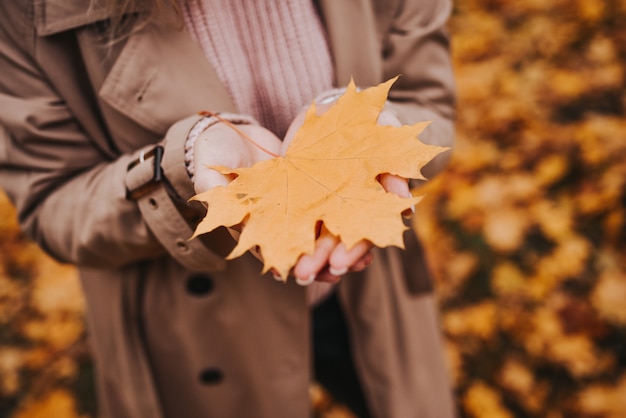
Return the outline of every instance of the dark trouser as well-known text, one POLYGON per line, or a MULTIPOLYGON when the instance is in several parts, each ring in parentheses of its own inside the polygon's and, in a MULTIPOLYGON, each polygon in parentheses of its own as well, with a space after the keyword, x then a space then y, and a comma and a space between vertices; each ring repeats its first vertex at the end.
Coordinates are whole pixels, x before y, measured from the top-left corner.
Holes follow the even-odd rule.
POLYGON ((370 416, 363 392, 353 363, 347 326, 337 295, 335 292, 313 310, 313 337, 314 367, 315 379, 330 392, 335 401, 343 404, 349 408, 360 418, 369 418, 370 416))

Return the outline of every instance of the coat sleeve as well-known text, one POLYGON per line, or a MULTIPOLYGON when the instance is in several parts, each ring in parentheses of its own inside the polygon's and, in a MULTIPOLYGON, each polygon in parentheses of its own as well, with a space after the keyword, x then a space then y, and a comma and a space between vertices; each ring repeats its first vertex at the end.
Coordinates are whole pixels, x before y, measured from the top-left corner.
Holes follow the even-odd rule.
MULTIPOLYGON (((400 75, 389 94, 391 106, 403 123, 413 123, 427 120, 432 122, 419 137, 424 143, 452 147, 454 140, 455 92, 453 69, 451 59, 449 34, 446 26, 451 13, 452 5, 450 0, 403 0, 397 2, 398 6, 385 32, 382 49, 385 80, 400 75)), ((450 156, 450 152, 446 152, 438 157, 425 168, 425 175, 429 178, 442 170, 450 156)))
POLYGON ((0 149, 0 185, 16 207, 22 230, 48 253, 59 260, 87 267, 117 268, 138 261, 162 256, 168 252, 182 264, 195 270, 217 268, 224 262, 198 240, 187 243, 192 231, 181 211, 189 210, 186 201, 192 186, 184 170, 182 146, 187 132, 197 117, 193 116, 174 125, 159 145, 164 149, 162 166, 166 178, 171 177, 173 181, 162 180, 153 190, 136 200, 127 198, 127 187, 133 187, 154 176, 154 166, 147 157, 131 171, 129 165, 152 150, 153 146, 118 156, 106 152, 94 142, 76 115, 76 109, 68 105, 48 76, 38 65, 34 47, 36 41, 32 24, 32 14, 28 7, 32 2, 20 2, 3 2, 0 6, 0 149), (152 212, 147 215, 142 206, 152 212), (172 228, 180 228, 172 233, 172 228))

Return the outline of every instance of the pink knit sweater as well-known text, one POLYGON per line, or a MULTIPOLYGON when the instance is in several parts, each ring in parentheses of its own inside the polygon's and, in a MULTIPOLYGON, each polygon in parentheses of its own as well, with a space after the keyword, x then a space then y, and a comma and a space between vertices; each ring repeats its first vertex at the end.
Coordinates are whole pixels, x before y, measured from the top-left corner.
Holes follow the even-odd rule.
POLYGON ((252 115, 265 127, 282 137, 296 114, 316 96, 333 87, 333 66, 325 34, 315 7, 310 0, 182 0, 183 17, 188 30, 202 48, 207 58, 216 70, 221 82, 227 87, 240 113, 252 115))

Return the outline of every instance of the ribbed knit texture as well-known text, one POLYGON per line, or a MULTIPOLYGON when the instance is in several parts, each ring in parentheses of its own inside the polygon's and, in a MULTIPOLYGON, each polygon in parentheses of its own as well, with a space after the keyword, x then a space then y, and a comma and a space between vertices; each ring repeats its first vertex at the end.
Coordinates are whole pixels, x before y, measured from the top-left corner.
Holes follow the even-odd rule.
POLYGON ((182 0, 183 14, 186 26, 195 40, 202 48, 207 58, 216 70, 221 82, 227 87, 239 112, 254 116, 264 126, 282 138, 295 115, 317 95, 333 87, 333 67, 325 33, 311 0, 182 0))

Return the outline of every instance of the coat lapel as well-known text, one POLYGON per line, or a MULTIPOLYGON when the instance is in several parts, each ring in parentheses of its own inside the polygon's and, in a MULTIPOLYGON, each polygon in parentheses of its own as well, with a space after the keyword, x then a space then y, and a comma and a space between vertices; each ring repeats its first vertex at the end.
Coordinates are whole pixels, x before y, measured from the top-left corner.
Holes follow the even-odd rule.
POLYGON ((215 71, 205 58, 203 53, 185 30, 149 25, 131 36, 101 88, 100 95, 109 105, 151 131, 159 133, 163 133, 175 122, 202 110, 210 110, 216 112, 236 112, 235 107, 225 87, 221 84, 215 71))
MULTIPOLYGON (((89 0, 44 0, 39 3, 36 16, 38 36, 48 36, 69 30, 76 30, 81 41, 82 55, 100 99, 109 107, 151 132, 162 136, 172 124, 201 110, 209 110, 217 112, 236 112, 235 107, 225 87, 220 83, 216 73, 183 25, 153 22, 133 33, 124 42, 123 48, 117 50, 113 66, 105 70, 106 77, 99 80, 97 75, 108 65, 101 61, 106 38, 93 35, 88 42, 82 42, 87 32, 97 30, 90 24, 109 19, 108 11, 102 6, 90 6, 89 0)), ((114 137, 118 137, 116 132, 110 132, 114 137)), ((108 124, 114 128, 118 124, 108 124)))

